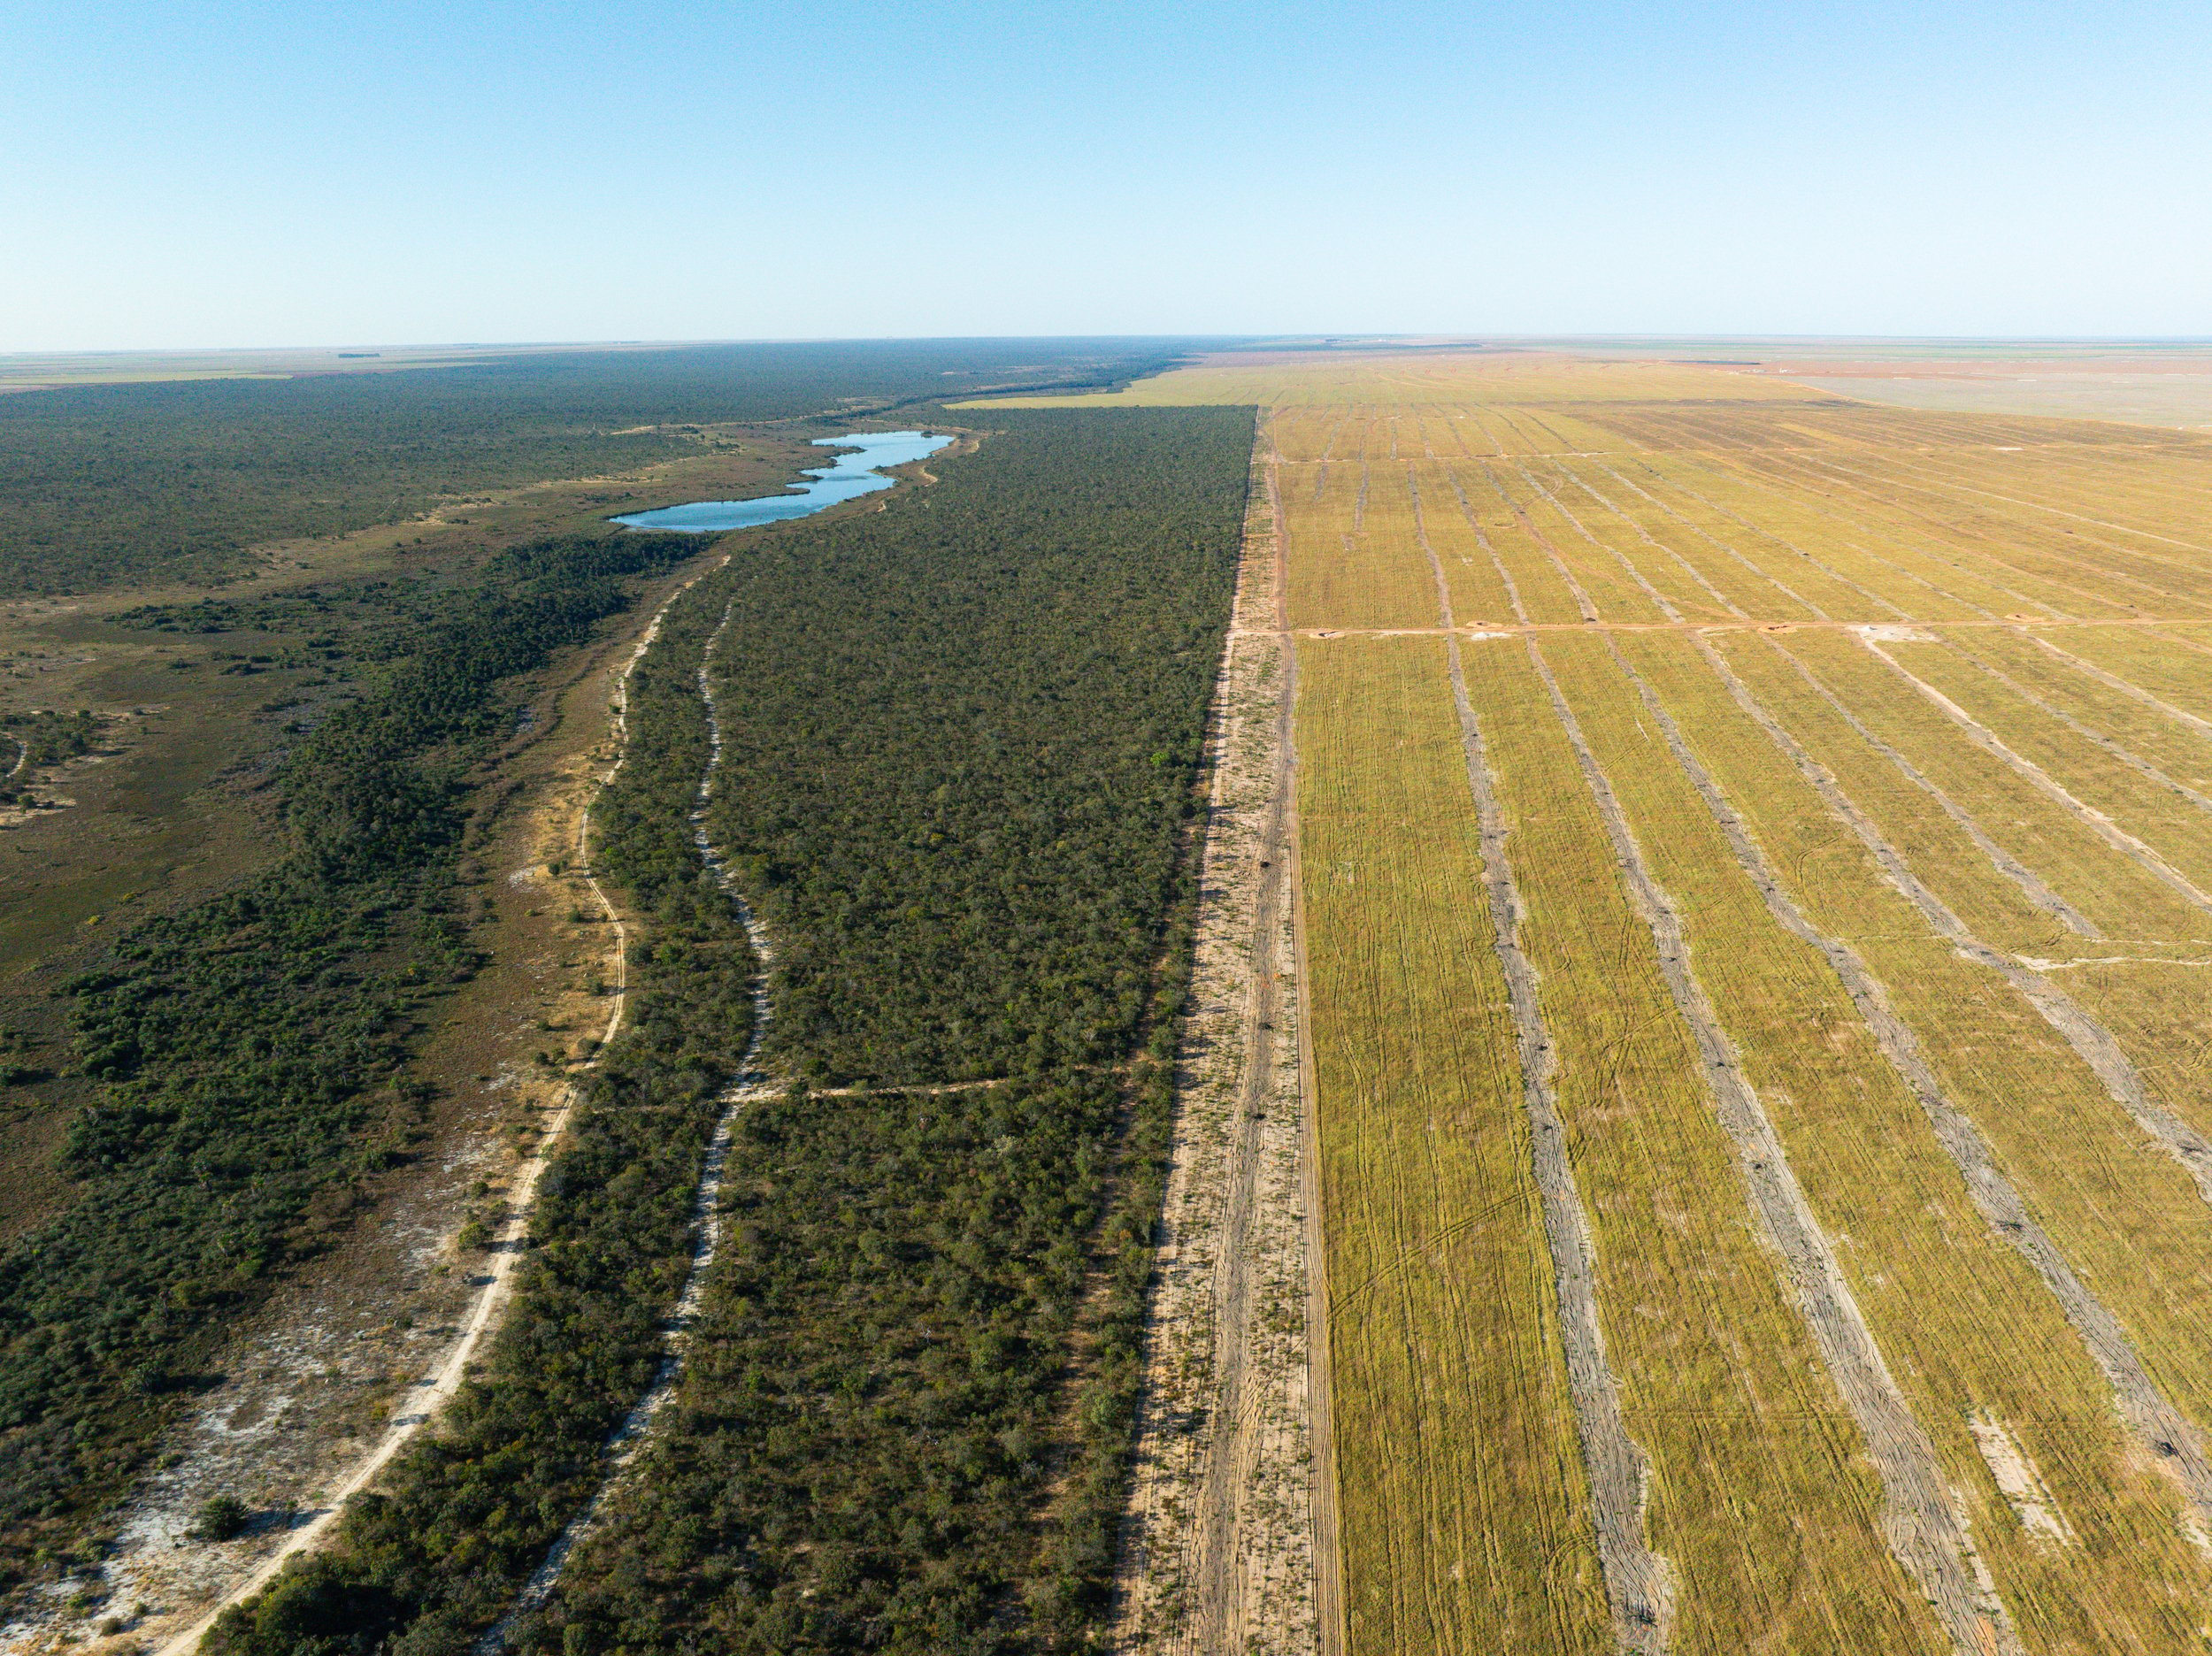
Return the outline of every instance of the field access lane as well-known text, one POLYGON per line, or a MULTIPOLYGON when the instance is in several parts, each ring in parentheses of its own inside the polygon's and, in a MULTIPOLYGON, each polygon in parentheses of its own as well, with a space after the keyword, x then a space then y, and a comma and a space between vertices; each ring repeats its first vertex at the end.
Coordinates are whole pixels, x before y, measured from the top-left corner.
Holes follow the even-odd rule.
MULTIPOLYGON (((2173 1491, 2111 1410, 2111 1387, 2056 1298, 2001 1226, 1978 1213, 1961 1169, 1829 960, 1780 924, 1754 878, 1778 866, 1753 835, 1756 862, 1747 868, 1671 747, 1679 739, 1696 761, 1720 721, 1712 670, 1681 637, 1643 635, 1618 640, 1622 658, 1652 691, 1658 709, 1647 706, 1596 640, 1550 651, 1653 863, 1686 909, 1694 964, 1742 1054, 1746 1077, 1765 1100, 1809 1201, 1832 1236, 1859 1303, 1919 1422, 1934 1441, 1949 1489, 1964 1500, 1972 1536, 2029 1650, 2151 1650, 2186 1633, 2208 1572, 2179 1531, 2173 1491), (1985 1453, 2064 1466, 2065 1503, 2048 1494, 2047 1513, 2011 1505, 1985 1453), (2065 1530, 2100 1538, 2087 1548, 2048 1545, 2065 1530), (2155 1560, 2161 1591, 2145 1596, 2145 1561, 2155 1560)), ((1800 881, 1783 874, 1784 901, 1794 900, 1800 881)))

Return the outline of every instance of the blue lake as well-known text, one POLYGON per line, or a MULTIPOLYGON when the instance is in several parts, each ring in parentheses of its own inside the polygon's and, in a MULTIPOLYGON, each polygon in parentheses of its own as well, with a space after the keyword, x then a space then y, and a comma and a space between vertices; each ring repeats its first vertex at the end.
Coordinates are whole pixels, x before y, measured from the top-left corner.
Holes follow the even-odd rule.
POLYGON ((810 481, 783 494, 746 500, 697 502, 613 518, 611 521, 637 528, 695 533, 714 533, 807 517, 846 501, 892 487, 895 481, 878 469, 923 459, 951 444, 952 436, 904 430, 888 433, 864 433, 816 440, 816 445, 858 450, 839 456, 830 466, 806 470, 810 481))

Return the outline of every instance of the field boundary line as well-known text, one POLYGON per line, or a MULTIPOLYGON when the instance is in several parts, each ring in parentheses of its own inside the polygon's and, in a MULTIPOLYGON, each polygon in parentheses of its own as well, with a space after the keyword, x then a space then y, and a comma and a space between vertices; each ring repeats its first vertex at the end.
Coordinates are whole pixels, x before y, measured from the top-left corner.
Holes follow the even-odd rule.
POLYGON ((2149 692, 2098 665, 2048 642, 2034 631, 2022 626, 2013 630, 2084 674, 2185 724, 2202 736, 2212 739, 2212 722, 2170 704, 2149 692))
MULTIPOLYGON (((1230 638, 1266 634, 1320 640, 1345 638, 1442 636, 1448 632, 1465 637, 1559 632, 1858 632, 1868 625, 1905 625, 1950 630, 1978 629, 2027 631, 2019 622, 1993 615, 1980 620, 1949 619, 1885 623, 1785 617, 1747 617, 1659 620, 1618 620, 1593 616, 1578 621, 1517 621, 1458 625, 1451 627, 1403 625, 1371 627, 1352 625, 1306 626, 1284 629, 1232 629, 1230 638)), ((2212 617, 2147 616, 2127 617, 2066 617, 2028 624, 2036 634, 2065 629, 2149 628, 2208 625, 2212 617)), ((2195 717, 2170 709, 2185 720, 2195 717)))
MULTIPOLYGON (((1905 498, 1885 495, 1868 487, 1836 483, 1835 487, 1849 489, 1879 507, 1914 523, 1913 532, 1932 546, 1944 548, 1957 556, 1978 557, 1988 567, 1973 577, 2023 603, 2047 612, 2063 614, 2047 599, 2035 597, 2005 583, 1990 571, 2001 571, 2010 577, 2030 580, 2096 603, 2133 609, 2139 607, 2058 575, 2019 565, 1997 554, 1993 546, 2013 550, 2013 543, 1969 530, 1954 530, 1976 544, 1965 547, 1945 540, 1923 524, 1951 528, 1932 512, 1905 498)), ((2170 602, 2180 595, 2117 571, 2084 565, 2047 549, 2042 554, 2081 573, 2126 583, 2158 598, 2170 602)), ((1822 453, 1807 453, 1801 464, 1853 478, 1865 477, 1822 453)))
POLYGON ((2098 731, 2011 677, 1999 666, 1970 651, 1959 642, 1946 640, 1946 647, 2037 709, 2062 724, 2127 766, 2162 787, 2184 798, 2201 811, 2212 813, 2212 798, 2171 777, 2111 736, 2098 731))
POLYGON ((1655 878, 1609 780, 1536 640, 1526 647, 1574 751, 1617 856, 1630 903, 1651 933, 1663 976, 1697 1048, 1715 1114, 1732 1142, 1759 1230, 1788 1265, 1785 1276, 1827 1372, 1856 1423, 1884 1490, 1883 1530, 1890 1550, 1923 1591, 1961 1656, 2018 1656, 2024 1650, 1951 1500, 1933 1445, 1892 1376, 1824 1231, 1810 1208, 1763 1101, 1742 1076, 1740 1056, 1689 965, 1690 946, 1675 901, 1655 878))
MULTIPOLYGON (((1820 605, 1795 591, 1771 571, 1765 569, 1725 541, 1712 534, 1608 463, 1600 460, 1596 467, 1623 487, 1636 493, 1691 533, 1703 540, 1755 577, 1764 580, 1811 611, 1815 618, 1831 622, 1834 617, 1820 605)), ((1583 479, 1579 473, 1562 466, 1563 472, 1625 521, 1634 525, 1636 521, 1583 479)), ((1809 555, 1793 548, 1789 548, 1832 579, 1841 579, 1809 555)), ((1639 532, 1647 540, 1654 539, 1638 525, 1639 532)), ((1874 597, 1860 589, 1864 596, 1874 597)))
POLYGON ((1993 1237, 2010 1245, 2042 1280, 2115 1393, 2121 1414, 2154 1459, 2176 1461, 2182 1488, 2200 1528, 2212 1520, 2212 1474, 2194 1428, 2154 1382, 2118 1320, 2083 1282, 2061 1247, 2038 1223, 1972 1118, 1947 1095, 1914 1030, 1895 1010, 1886 986, 1849 944, 1820 931, 1799 906, 1754 832, 1690 746, 1678 724, 1644 677, 1615 649, 1614 659, 1662 730, 1671 751, 1726 838, 1738 865, 1759 889, 1768 911, 1784 929, 1823 954, 1883 1056, 1916 1099, 1993 1237))
MULTIPOLYGON (((1910 612, 1874 589, 1843 573, 1832 564, 1773 530, 1758 524, 1702 494, 1681 479, 1663 476, 1647 458, 1640 458, 1637 462, 1655 483, 1685 495, 1721 517, 1755 534, 1772 541, 1824 575, 1893 613, 1901 622, 1913 619, 1910 612)), ((1696 528, 1691 520, 1633 481, 1601 462, 1604 469, 1650 500, 1689 527, 1696 528)), ((1942 596, 1951 596, 1923 578, 1901 569, 1900 572, 1942 596)), ((1726 543, 1701 528, 1696 531, 1717 546, 1733 551, 1726 543)), ((1893 569, 1897 566, 1878 558, 1884 565, 1893 569)), ((1873 556, 1856 547, 1863 556, 1873 556)), ((1844 542, 1847 547, 1853 547, 1855 543, 1844 542)))
MULTIPOLYGON (((1207 737, 1210 773, 1190 993, 1177 1060, 1175 1120, 1156 1273, 1148 1298, 1144 1381, 1110 1623, 1111 1648, 1169 1656, 1211 1656, 1219 1652, 1310 1656, 1313 1647, 1313 1580, 1304 1327, 1287 1337, 1273 1313, 1281 1306, 1303 1313, 1307 1262, 1299 1149, 1304 1130, 1286 986, 1293 984, 1288 897, 1290 784, 1286 763, 1292 707, 1282 679, 1290 643, 1279 629, 1251 627, 1227 643, 1216 681, 1207 737)), ((1233 614, 1272 611, 1277 510, 1256 441, 1233 614)))
MULTIPOLYGON (((2033 905, 2052 915, 2070 930, 2088 939, 2103 940, 2103 932, 2056 893, 2045 881, 1988 834, 1977 820, 1893 746, 1878 735, 1797 656, 1768 640, 1770 648, 1801 677, 1809 686, 1858 735, 1917 786, 1928 793, 2001 873, 2013 881, 2033 905)), ((1717 657, 1710 644, 1700 640, 1704 649, 1717 657)))
MULTIPOLYGON (((1484 885, 1492 922, 1493 945, 1508 988, 1530 1138, 1530 1162, 1553 1271, 1563 1353, 1591 1503, 1592 1526, 1618 1645, 1636 1656, 1663 1656, 1676 1614, 1672 1566, 1647 1543, 1646 1518, 1650 1486, 1649 1458, 1629 1432, 1609 1359, 1595 1292, 1595 1246, 1560 1120, 1555 1087, 1556 1049, 1542 1016, 1537 970, 1520 943, 1519 920, 1523 907, 1506 847, 1507 832, 1482 733, 1466 687, 1459 638, 1447 633, 1448 661, 1468 784, 1477 809, 1484 885)), ((1425 530, 1418 488, 1409 470, 1416 533, 1435 579, 1440 609, 1448 629, 1453 619, 1448 585, 1425 530)))
MULTIPOLYGON (((1312 1043, 1302 835, 1297 808, 1296 646, 1289 627, 1288 529, 1278 505, 1275 582, 1278 622, 1284 629, 1284 697, 1293 711, 1283 762, 1289 794, 1288 876, 1297 1010, 1297 1065, 1304 1127, 1301 1138, 1301 1185, 1308 1258, 1307 1283, 1308 1403, 1312 1463, 1311 1525, 1317 1656, 1348 1656, 1342 1581, 1337 1460, 1333 1429, 1330 1356, 1330 1315, 1319 1158, 1317 1092, 1312 1043)), ((1271 502, 1279 501, 1277 471, 1282 461, 1271 434, 1268 467, 1271 502)))
MULTIPOLYGON (((1850 487, 1830 479, 1811 478, 1783 469, 1778 479, 1770 465, 1762 466, 1756 455, 1736 456, 1736 468, 1722 474, 1750 479, 1768 494, 1857 531, 1863 527, 1847 512, 1835 510, 1828 502, 1838 497, 1831 491, 1850 487)), ((2078 617, 2007 585, 1992 571, 2024 572, 1995 557, 1985 558, 1990 568, 1977 570, 1962 562, 1955 547, 1916 526, 1910 531, 1922 542, 1909 548, 1914 555, 2006 595, 2016 602, 2043 612, 2037 623, 2124 619, 2125 617, 2078 617)), ((1995 622, 1999 617, 1986 608, 1941 586, 1854 540, 1840 542, 1855 553, 1895 571, 1947 599, 1995 622)), ((1800 451, 1780 451, 1786 458, 1800 451)))

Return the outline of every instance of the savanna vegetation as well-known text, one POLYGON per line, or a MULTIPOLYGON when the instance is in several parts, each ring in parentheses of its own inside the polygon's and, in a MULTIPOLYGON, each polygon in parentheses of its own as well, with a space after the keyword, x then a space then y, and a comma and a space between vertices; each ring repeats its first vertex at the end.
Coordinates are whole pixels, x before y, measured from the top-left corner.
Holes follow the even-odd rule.
POLYGON ((147 921, 122 935, 103 963, 69 984, 82 1070, 101 1086, 67 1134, 65 1166, 78 1187, 73 1204, 0 1259, 0 1573, 16 1582, 49 1553, 65 1557, 86 1519, 119 1490, 235 1316, 258 1301, 283 1264, 324 1245, 363 1180, 406 1154, 426 1100, 404 1068, 430 1000, 479 964, 450 901, 480 761, 514 725, 503 684, 575 643, 630 602, 636 581, 696 552, 694 540, 621 533, 531 542, 496 555, 466 585, 415 590, 377 604, 330 603, 336 625, 316 644, 348 676, 294 731, 273 780, 274 826, 285 849, 271 864, 216 896, 147 921))
POLYGON ((633 1013, 591 1075, 578 1113, 541 1183, 518 1293, 480 1375, 465 1386, 435 1434, 419 1440, 378 1490, 349 1510, 334 1547, 287 1574, 274 1591, 227 1615, 212 1637, 214 1650, 275 1653, 463 1651, 502 1611, 604 1475, 602 1444, 649 1384, 661 1356, 663 1320, 682 1286, 691 1255, 689 1218, 702 1155, 749 1034, 754 957, 737 913, 697 855, 689 819, 710 756, 707 724, 696 682, 696 660, 718 617, 695 589, 665 615, 659 644, 632 672, 627 717, 633 732, 622 770, 595 808, 596 872, 626 889, 644 925, 630 961, 633 1013))
POLYGON ((32 786, 39 779, 41 772, 94 751, 100 740, 104 722, 88 709, 66 714, 56 709, 45 709, 0 715, 0 806, 36 800, 32 786))
POLYGON ((1078 387, 1113 382, 1163 364, 1177 348, 1167 341, 857 341, 541 354, 400 372, 314 375, 283 380, 211 380, 56 389, 0 398, 0 595, 60 593, 144 580, 209 582, 238 573, 249 547, 272 540, 329 534, 411 518, 443 499, 544 479, 604 475, 678 456, 695 448, 702 424, 850 418, 967 388, 1078 387))
POLYGON ((1249 414, 1216 410, 994 416, 1002 431, 902 511, 844 520, 741 554, 719 584, 735 607, 714 672, 729 778, 708 820, 780 947, 772 1055, 795 1085, 780 1103, 745 1114, 726 1201, 734 1240, 712 1281, 676 1416, 526 1643, 543 1651, 677 1651, 703 1637, 728 1651, 1008 1651, 1079 1647, 1096 1634, 1118 1521, 1168 1103, 1167 1055, 1186 954, 1194 771, 1232 594, 1248 471, 1249 414))
MULTIPOLYGON (((726 748, 707 825, 778 947, 770 1063, 795 1085, 739 1116, 725 1192, 726 1230, 680 1392, 550 1604, 513 1630, 518 1644, 544 1650, 1033 1650, 1080 1644, 1102 1606, 1119 1508, 1169 1101, 1167 1067, 1187 939, 1193 785, 1237 559, 1251 432, 1248 412, 1010 415, 978 453, 886 510, 729 540, 733 561, 672 608, 637 686, 630 762, 606 807, 603 862, 650 913, 711 914, 717 902, 686 836, 706 752, 694 684, 708 633, 729 614, 711 675, 726 748)), ((572 1277, 573 1217, 549 1207, 515 1320, 448 1431, 349 1517, 340 1546, 225 1622, 218 1644, 235 1652, 462 1651, 503 1607, 593 1481, 590 1450, 644 1386, 651 1318, 676 1290, 675 1273, 610 1257, 603 1314, 572 1277)), ((695 1171, 706 1108, 615 1109, 611 1094, 587 1113, 586 1131, 660 1133, 652 1151, 695 1171)), ((649 1171, 605 1180, 606 1201, 639 1205, 638 1246, 679 1259, 681 1230, 661 1228, 689 1184, 649 1171)), ((726 979, 689 969, 655 977, 647 994, 687 1006, 726 979)), ((618 1045, 664 1065, 670 1037, 641 1024, 618 1045)), ((743 1018, 724 1010, 720 1053, 742 1046, 743 1018)), ((549 1188, 580 1188, 562 1161, 549 1188)))

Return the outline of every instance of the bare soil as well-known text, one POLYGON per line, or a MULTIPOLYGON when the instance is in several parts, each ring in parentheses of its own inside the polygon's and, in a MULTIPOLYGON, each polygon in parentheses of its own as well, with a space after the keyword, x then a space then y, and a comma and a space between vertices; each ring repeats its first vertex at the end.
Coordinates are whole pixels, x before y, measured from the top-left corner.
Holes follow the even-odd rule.
POLYGON ((1212 777, 1189 1014, 1179 1062, 1178 1118, 1149 1326, 1148 1372, 1114 1643, 1125 1652, 1305 1653, 1318 1648, 1314 1558, 1317 1482, 1312 1441, 1305 1098, 1301 1084, 1289 757, 1293 659, 1281 620, 1271 472, 1269 491, 1255 490, 1231 637, 1217 685, 1210 756, 1212 777))

